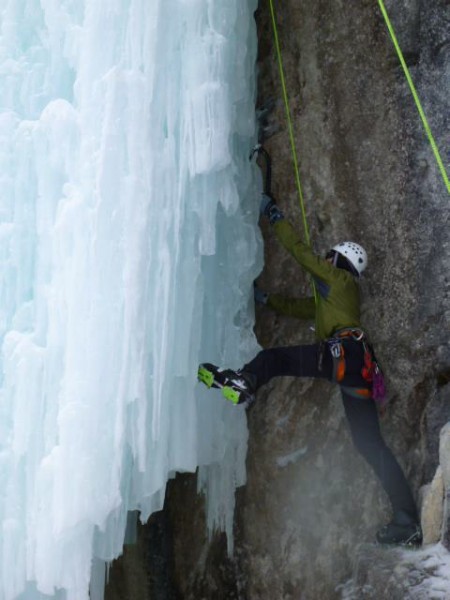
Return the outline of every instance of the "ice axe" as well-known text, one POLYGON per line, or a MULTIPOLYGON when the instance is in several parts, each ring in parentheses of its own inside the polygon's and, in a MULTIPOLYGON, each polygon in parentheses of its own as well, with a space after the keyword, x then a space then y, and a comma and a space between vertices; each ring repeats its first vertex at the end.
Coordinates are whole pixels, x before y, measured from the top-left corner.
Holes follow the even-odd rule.
POLYGON ((255 154, 264 156, 265 162, 265 167, 264 190, 264 194, 271 197, 272 196, 271 191, 271 159, 269 154, 261 144, 257 144, 253 149, 248 160, 252 160, 255 154))

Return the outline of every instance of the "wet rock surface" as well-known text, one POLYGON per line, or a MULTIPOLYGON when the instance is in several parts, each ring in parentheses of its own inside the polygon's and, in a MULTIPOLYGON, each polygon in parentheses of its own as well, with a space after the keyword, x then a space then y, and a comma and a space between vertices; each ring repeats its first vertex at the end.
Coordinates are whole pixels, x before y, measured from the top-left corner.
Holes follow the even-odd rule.
MULTIPOLYGON (((288 0, 275 4, 307 215, 313 248, 322 253, 339 241, 350 238, 365 245, 371 262, 362 283, 363 322, 373 342, 387 378, 390 399, 388 411, 382 422, 383 435, 404 469, 418 500, 420 487, 430 484, 442 459, 448 465, 446 441, 439 443, 440 430, 449 419, 450 343, 450 257, 449 200, 376 1, 366 0, 350 5, 345 2, 288 0)), ((228 558, 224 536, 206 537, 202 500, 196 496, 195 476, 184 475, 171 482, 166 509, 173 537, 171 570, 160 576, 170 578, 179 597, 187 599, 296 600, 445 598, 445 577, 450 535, 449 481, 444 478, 444 519, 440 542, 417 553, 377 548, 372 544, 377 527, 390 519, 388 501, 370 469, 353 448, 338 391, 328 383, 286 379, 274 380, 262 390, 248 415, 250 433, 247 485, 237 492, 235 554, 228 558)), ((386 3, 431 126, 448 166, 450 51, 450 4, 444 0, 391 0, 386 3)), ((265 109, 265 146, 273 158, 273 193, 289 219, 303 231, 267 2, 263 2, 256 16, 260 38, 258 111, 265 109)), ((298 296, 312 293, 308 279, 277 242, 269 227, 264 223, 266 265, 258 283, 264 290, 298 296)), ((276 315, 265 308, 258 308, 256 330, 262 347, 307 343, 314 339, 308 325, 276 315)))

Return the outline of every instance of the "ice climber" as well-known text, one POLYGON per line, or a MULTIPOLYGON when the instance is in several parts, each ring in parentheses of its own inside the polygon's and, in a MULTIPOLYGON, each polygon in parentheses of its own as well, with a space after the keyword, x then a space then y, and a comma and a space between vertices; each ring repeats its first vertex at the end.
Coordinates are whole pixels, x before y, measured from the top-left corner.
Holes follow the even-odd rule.
POLYGON ((316 344, 264 349, 240 370, 234 371, 206 363, 199 366, 199 379, 209 387, 221 388, 224 396, 236 404, 251 404, 258 389, 274 377, 285 376, 321 378, 337 383, 340 387, 344 407, 354 444, 374 470, 389 498, 393 513, 393 520, 379 530, 376 537, 379 543, 388 544, 421 545, 422 533, 413 496, 400 466, 381 436, 375 396, 382 394, 382 376, 372 349, 360 322, 360 301, 358 279, 367 265, 367 254, 361 246, 352 242, 344 242, 333 247, 324 258, 316 255, 300 239, 271 196, 262 194, 261 212, 269 221, 282 245, 306 271, 312 275, 317 291, 317 298, 294 299, 265 293, 255 287, 255 299, 282 314, 305 319, 315 319, 316 344))

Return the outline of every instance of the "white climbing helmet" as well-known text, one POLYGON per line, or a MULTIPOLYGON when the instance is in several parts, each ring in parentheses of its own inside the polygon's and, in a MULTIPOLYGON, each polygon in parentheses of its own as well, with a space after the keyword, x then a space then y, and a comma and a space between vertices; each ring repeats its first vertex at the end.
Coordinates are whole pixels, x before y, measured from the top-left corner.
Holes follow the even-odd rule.
POLYGON ((332 249, 346 258, 357 271, 360 276, 364 270, 367 266, 368 262, 367 254, 364 248, 360 245, 356 243, 347 241, 339 244, 335 245, 332 249))

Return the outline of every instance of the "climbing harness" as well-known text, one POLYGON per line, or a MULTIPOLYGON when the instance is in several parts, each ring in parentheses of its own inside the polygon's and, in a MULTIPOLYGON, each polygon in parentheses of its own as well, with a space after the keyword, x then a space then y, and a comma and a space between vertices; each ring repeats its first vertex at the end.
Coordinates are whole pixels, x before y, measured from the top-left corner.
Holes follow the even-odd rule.
POLYGON ((393 43, 408 83, 419 114, 439 168, 442 177, 448 193, 450 194, 450 182, 438 148, 434 138, 417 92, 396 35, 393 26, 386 9, 383 0, 377 0, 384 18, 393 43))
POLYGON ((333 337, 326 341, 330 349, 333 363, 333 368, 332 381, 339 384, 344 392, 351 396, 358 398, 372 398, 381 404, 385 401, 386 394, 383 374, 375 356, 373 349, 370 344, 364 331, 359 328, 345 328, 334 332, 333 337), (343 343, 345 339, 350 339, 363 344, 364 353, 363 366, 361 370, 361 375, 366 382, 368 387, 358 388, 343 385, 346 370, 345 347, 343 343))

